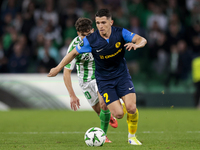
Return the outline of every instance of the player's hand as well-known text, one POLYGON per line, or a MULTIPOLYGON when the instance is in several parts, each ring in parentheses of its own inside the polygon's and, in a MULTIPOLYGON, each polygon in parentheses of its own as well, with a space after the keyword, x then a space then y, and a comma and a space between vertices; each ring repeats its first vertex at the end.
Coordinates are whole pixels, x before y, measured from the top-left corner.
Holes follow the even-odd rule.
POLYGON ((71 97, 70 101, 70 105, 72 110, 76 111, 78 111, 76 110, 80 108, 80 104, 79 99, 75 96, 76 97, 71 97))
POLYGON ((56 66, 55 68, 52 68, 47 76, 49 77, 53 77, 57 75, 60 71, 60 68, 59 70, 56 66))
POLYGON ((129 51, 131 50, 133 50, 131 49, 135 50, 139 47, 135 44, 133 43, 127 43, 123 46, 127 48, 125 49, 129 51))

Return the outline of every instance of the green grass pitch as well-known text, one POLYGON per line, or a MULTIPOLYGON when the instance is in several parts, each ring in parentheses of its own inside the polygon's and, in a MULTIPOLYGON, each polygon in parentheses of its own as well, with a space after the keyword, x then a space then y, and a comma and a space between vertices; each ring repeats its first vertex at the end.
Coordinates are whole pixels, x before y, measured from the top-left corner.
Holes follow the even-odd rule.
POLYGON ((77 112, 62 110, 20 110, 0 111, 0 150, 90 150, 94 149, 101 150, 164 150, 189 150, 193 149, 200 150, 200 110, 195 109, 177 108, 161 108, 157 109, 151 108, 139 108, 139 115, 140 113, 137 137, 143 144, 142 146, 132 146, 127 143, 127 131, 126 116, 122 119, 118 121, 119 126, 115 129, 109 126, 108 132, 107 134, 112 143, 106 143, 101 147, 88 147, 84 141, 84 133, 91 127, 100 127, 100 122, 99 118, 94 111, 77 111, 77 112))

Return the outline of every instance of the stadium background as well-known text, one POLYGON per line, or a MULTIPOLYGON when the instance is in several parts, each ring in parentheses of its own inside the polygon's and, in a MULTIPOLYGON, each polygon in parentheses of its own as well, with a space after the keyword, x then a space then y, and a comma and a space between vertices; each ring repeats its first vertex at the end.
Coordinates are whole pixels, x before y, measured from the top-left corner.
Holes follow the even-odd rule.
MULTIPOLYGON (((67 91, 62 80, 62 74, 54 78, 47 78, 46 75, 51 68, 57 65, 59 61, 63 58, 72 39, 77 36, 74 24, 78 17, 86 17, 94 20, 94 15, 97 10, 101 8, 106 8, 110 9, 114 20, 114 25, 123 27, 146 38, 148 42, 147 46, 136 51, 127 52, 125 57, 136 89, 138 101, 138 106, 149 107, 195 107, 194 96, 195 89, 192 78, 191 64, 194 58, 200 54, 200 0, 97 0, 43 0, 2 0, 0 3, 0 83, 0 103, 3 110, 8 107, 15 108, 27 107, 36 108, 58 108, 69 107, 69 99, 67 96, 67 91)), ((74 88, 83 104, 87 105, 81 109, 89 109, 88 105, 80 91, 75 73, 73 79, 74 88)))

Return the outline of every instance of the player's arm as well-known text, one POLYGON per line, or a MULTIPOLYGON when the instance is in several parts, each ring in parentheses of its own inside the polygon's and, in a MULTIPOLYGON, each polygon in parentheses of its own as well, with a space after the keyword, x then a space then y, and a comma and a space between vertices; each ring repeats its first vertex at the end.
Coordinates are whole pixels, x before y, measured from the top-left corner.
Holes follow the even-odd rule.
MULTIPOLYGON (((63 76, 64 82, 69 94, 70 98, 70 106, 72 110, 76 111, 80 106, 79 100, 76 96, 72 86, 71 75, 71 73, 76 64, 76 59, 73 59, 69 64, 64 67, 63 76)), ((73 51, 74 45, 73 47, 73 43, 71 43, 67 51, 67 54, 71 52, 72 49, 73 51)))
POLYGON ((62 60, 56 67, 51 69, 48 75, 48 77, 53 77, 57 75, 62 69, 65 65, 69 64, 78 54, 79 56, 79 54, 76 49, 75 47, 71 52, 66 55, 62 60))
POLYGON ((63 76, 64 82, 69 94, 70 98, 70 105, 71 109, 75 111, 80 107, 80 103, 79 100, 75 94, 75 93, 72 86, 71 77, 71 72, 73 71, 67 68, 64 68, 64 71, 63 76))
POLYGON ((86 53, 91 52, 92 49, 86 37, 85 37, 70 53, 68 53, 56 67, 51 69, 48 75, 48 77, 53 77, 57 75, 62 69, 65 65, 69 64, 76 56, 82 53, 86 53))
POLYGON ((125 41, 128 42, 124 45, 128 51, 133 50, 131 49, 136 50, 137 48, 141 48, 145 46, 147 42, 147 41, 144 37, 140 36, 137 34, 132 33, 129 31, 125 29, 123 29, 122 33, 125 41))
POLYGON ((132 42, 136 45, 134 48, 135 51, 137 48, 141 48, 145 46, 147 44, 147 40, 143 37, 138 35, 139 34, 134 34, 136 35, 132 38, 132 42))

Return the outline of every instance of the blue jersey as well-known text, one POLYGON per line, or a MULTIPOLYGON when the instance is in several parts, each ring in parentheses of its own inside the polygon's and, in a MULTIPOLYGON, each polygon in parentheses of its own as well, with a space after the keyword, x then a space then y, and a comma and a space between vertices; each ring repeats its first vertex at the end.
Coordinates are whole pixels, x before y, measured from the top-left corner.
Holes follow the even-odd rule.
POLYGON ((96 69, 95 72, 95 76, 97 80, 108 80, 116 78, 124 74, 128 73, 126 62, 124 57, 125 51, 124 43, 131 42, 135 34, 123 28, 117 27, 112 27, 111 35, 110 36, 107 40, 101 37, 98 30, 88 36, 85 37, 81 43, 80 43, 76 46, 76 50, 81 54, 82 53, 91 52, 93 55, 95 61, 95 65, 96 69))

